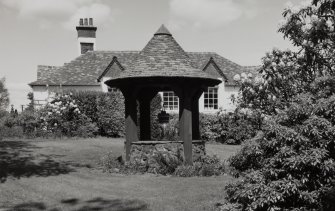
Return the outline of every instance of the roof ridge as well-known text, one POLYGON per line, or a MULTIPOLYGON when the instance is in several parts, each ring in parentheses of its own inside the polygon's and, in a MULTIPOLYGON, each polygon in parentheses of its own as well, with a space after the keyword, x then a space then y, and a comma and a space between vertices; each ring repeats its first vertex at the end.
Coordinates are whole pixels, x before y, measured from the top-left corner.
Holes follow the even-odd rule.
POLYGON ((193 54, 218 54, 215 52, 204 52, 190 51, 191 52, 186 51, 186 53, 193 54))
POLYGON ((138 50, 123 50, 125 51, 121 50, 96 50, 94 51, 90 51, 94 53, 94 52, 101 53, 138 53, 142 51, 138 50))

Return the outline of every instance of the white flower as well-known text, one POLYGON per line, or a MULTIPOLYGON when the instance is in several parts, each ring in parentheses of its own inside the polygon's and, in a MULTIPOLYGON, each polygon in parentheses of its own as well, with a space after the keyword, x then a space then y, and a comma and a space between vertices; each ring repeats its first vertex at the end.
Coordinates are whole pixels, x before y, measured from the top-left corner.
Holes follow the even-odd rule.
POLYGON ((312 24, 310 23, 306 23, 306 24, 302 26, 302 30, 305 32, 310 30, 312 28, 312 24))
POLYGON ((241 80, 239 79, 241 79, 239 74, 236 74, 233 78, 234 81, 237 82, 241 80))
POLYGON ((328 27, 329 28, 332 30, 334 29, 334 26, 331 20, 329 18, 326 22, 326 24, 328 27))
POLYGON ((298 13, 300 9, 300 7, 298 6, 293 6, 291 9, 292 13, 298 13))
POLYGON ((311 17, 311 21, 314 22, 318 22, 319 20, 318 16, 313 14, 311 17))

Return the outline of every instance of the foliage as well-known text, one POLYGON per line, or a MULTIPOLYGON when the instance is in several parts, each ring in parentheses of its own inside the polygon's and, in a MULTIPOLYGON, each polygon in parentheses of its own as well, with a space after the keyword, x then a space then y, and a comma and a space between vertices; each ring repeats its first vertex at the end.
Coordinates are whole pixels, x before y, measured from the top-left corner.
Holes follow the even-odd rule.
POLYGON ((19 126, 18 121, 15 117, 8 112, 3 112, 0 118, 0 141, 2 138, 9 137, 13 138, 16 137, 23 137, 23 131, 22 127, 19 126))
POLYGON ((67 94, 63 95, 56 95, 53 101, 48 104, 42 109, 40 111, 40 118, 41 122, 40 126, 45 132, 53 134, 57 136, 66 136, 71 137, 75 136, 86 137, 92 137, 98 129, 95 124, 91 122, 91 119, 81 112, 78 106, 76 100, 71 99, 71 94, 67 94))
MULTIPOLYGON (((227 187, 228 198, 231 202, 243 204, 244 209, 252 210, 289 209, 299 208, 305 210, 321 208, 323 195, 333 187, 335 178, 335 130, 333 112, 335 112, 335 94, 325 98, 319 98, 314 95, 306 93, 298 96, 287 109, 265 122, 263 129, 264 136, 257 139, 255 144, 246 144, 242 149, 242 151, 231 159, 231 165, 242 172, 245 176, 244 180, 231 185, 227 187)), ((324 84, 323 80, 317 80, 313 87, 319 87, 318 84, 324 84)))
POLYGON ((210 141, 215 141, 228 144, 239 144, 255 136, 257 132, 260 128, 262 123, 262 118, 260 113, 256 111, 237 110, 233 113, 228 113, 220 112, 214 115, 201 114, 200 119, 200 129, 203 140, 210 141))
POLYGON ((263 152, 260 148, 259 144, 256 140, 260 138, 262 138, 258 136, 254 138, 246 141, 242 144, 242 146, 241 150, 237 152, 234 156, 230 157, 228 161, 232 167, 241 172, 245 171, 249 169, 256 169, 261 167, 261 163, 260 161, 262 160, 263 152))
POLYGON ((120 158, 116 158, 110 153, 102 157, 101 164, 104 170, 109 172, 130 174, 139 173, 151 173, 165 175, 172 175, 184 177, 197 176, 207 176, 220 175, 224 173, 224 164, 215 156, 210 156, 206 155, 194 156, 194 165, 192 166, 182 164, 184 162, 182 149, 182 145, 178 144, 164 144, 164 146, 132 146, 132 152, 130 162, 123 162, 120 158))
POLYGON ((215 156, 203 155, 196 160, 192 166, 186 165, 181 165, 177 167, 174 173, 174 175, 182 177, 201 176, 205 176, 203 177, 210 176, 217 176, 221 175, 225 172, 225 168, 223 163, 219 160, 217 156, 215 156))
POLYGON ((5 78, 1 78, 3 79, 0 79, 0 111, 2 111, 6 109, 8 107, 9 103, 9 95, 8 91, 5 86, 5 78))
POLYGON ((38 113, 34 112, 34 110, 28 109, 27 109, 21 113, 18 117, 18 120, 19 124, 23 129, 23 133, 27 136, 31 138, 38 136, 39 123, 40 123, 39 117, 38 113))
POLYGON ((241 88, 242 96, 240 102, 242 107, 256 109, 265 114, 272 115, 267 117, 263 127, 264 136, 259 137, 252 143, 245 145, 240 153, 230 159, 231 165, 238 169, 243 177, 237 182, 226 187, 228 201, 241 207, 241 210, 331 210, 335 207, 331 202, 335 201, 334 193, 335 169, 335 113, 334 40, 334 24, 335 4, 334 0, 313 0, 312 3, 304 3, 301 7, 289 6, 283 13, 285 18, 279 30, 296 46, 297 52, 275 50, 263 57, 263 65, 260 71, 262 75, 259 83, 247 81, 241 88))
POLYGON ((152 139, 160 139, 161 131, 160 125, 157 117, 159 112, 161 111, 162 107, 162 100, 160 95, 158 93, 152 100, 150 105, 151 115, 151 133, 152 139))
POLYGON ((108 94, 101 95, 96 99, 97 105, 97 112, 95 115, 98 117, 96 122, 99 128, 100 135, 104 136, 115 137, 120 137, 124 136, 125 125, 124 124, 124 110, 123 97, 120 92, 116 92, 108 94))
POLYGON ((123 97, 120 92, 114 92, 106 93, 98 92, 87 91, 83 92, 74 92, 72 96, 73 99, 77 101, 78 107, 85 115, 91 119, 92 123, 97 125, 98 129, 97 134, 104 136, 117 137, 123 136, 124 132, 124 112, 123 97))
POLYGON ((263 64, 260 70, 260 76, 254 81, 247 80, 242 82, 241 91, 241 98, 238 100, 241 106, 247 108, 261 109, 265 114, 277 114, 279 109, 285 109, 293 98, 298 94, 309 90, 313 81, 320 77, 327 77, 335 73, 334 56, 335 51, 334 14, 334 2, 331 0, 319 1, 321 0, 313 0, 312 4, 306 2, 299 7, 290 5, 285 10, 283 14, 284 18, 279 29, 284 35, 284 37, 289 38, 296 47, 297 51, 284 50, 274 49, 271 53, 267 53, 263 60, 263 64))
POLYGON ((34 109, 34 96, 33 92, 29 92, 27 95, 27 99, 29 100, 29 104, 27 106, 25 110, 33 111, 34 109))

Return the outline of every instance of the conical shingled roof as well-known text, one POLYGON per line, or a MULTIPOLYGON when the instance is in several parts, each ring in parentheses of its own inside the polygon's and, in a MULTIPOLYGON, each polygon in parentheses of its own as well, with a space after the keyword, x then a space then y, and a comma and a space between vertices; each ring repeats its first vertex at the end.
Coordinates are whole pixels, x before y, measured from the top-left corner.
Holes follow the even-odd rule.
POLYGON ((128 68, 110 81, 131 78, 165 77, 186 78, 196 78, 218 80, 218 79, 214 77, 199 69, 195 68, 189 56, 180 46, 175 40, 171 34, 163 24, 152 38, 128 68))

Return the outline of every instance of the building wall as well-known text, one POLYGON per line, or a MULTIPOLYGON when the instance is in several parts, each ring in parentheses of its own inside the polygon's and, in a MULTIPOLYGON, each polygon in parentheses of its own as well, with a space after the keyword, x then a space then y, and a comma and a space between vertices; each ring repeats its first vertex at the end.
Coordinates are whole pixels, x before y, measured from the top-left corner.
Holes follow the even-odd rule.
POLYGON ((221 107, 222 109, 227 111, 228 112, 232 112, 236 107, 236 105, 234 105, 231 99, 233 94, 236 98, 239 92, 240 87, 238 86, 234 86, 228 85, 230 86, 224 86, 224 91, 221 96, 221 107))
POLYGON ((46 104, 49 101, 55 96, 55 93, 60 93, 70 91, 100 91, 102 90, 101 86, 97 85, 98 86, 33 86, 32 88, 34 96, 34 99, 36 107, 39 107, 46 104))
MULTIPOLYGON (((227 112, 231 112, 237 107, 233 103, 231 99, 232 94, 233 95, 237 96, 238 95, 239 87, 237 86, 229 86, 225 85, 225 83, 222 78, 218 78, 222 81, 222 83, 218 85, 218 109, 205 109, 204 100, 204 95, 203 93, 199 99, 199 112, 209 114, 213 114, 217 112, 221 109, 226 111, 227 112)), ((167 112, 172 113, 177 113, 179 112, 178 108, 177 110, 167 110, 167 112)), ((160 92, 161 97, 163 97, 163 92, 160 92)))
MULTIPOLYGON (((63 87, 57 86, 33 86, 33 90, 35 103, 37 107, 45 104, 56 94, 54 93, 59 93, 69 91, 97 91, 108 92, 108 87, 103 83, 109 79, 109 77, 104 77, 101 81, 100 85, 94 86, 61 86, 63 87)), ((213 114, 217 112, 221 109, 227 111, 225 112, 230 112, 234 110, 236 106, 232 103, 231 98, 232 94, 233 95, 237 96, 239 90, 239 86, 226 86, 223 80, 222 82, 218 87, 218 109, 208 110, 204 108, 204 95, 203 93, 199 99, 199 112, 204 113, 213 114)), ((180 110, 166 110, 170 113, 178 113, 180 110)), ((163 97, 163 91, 158 93, 163 97)))

